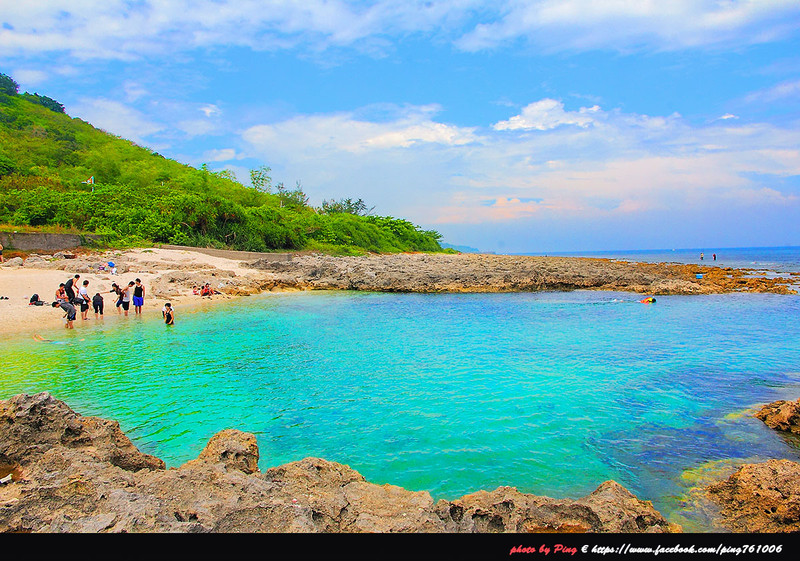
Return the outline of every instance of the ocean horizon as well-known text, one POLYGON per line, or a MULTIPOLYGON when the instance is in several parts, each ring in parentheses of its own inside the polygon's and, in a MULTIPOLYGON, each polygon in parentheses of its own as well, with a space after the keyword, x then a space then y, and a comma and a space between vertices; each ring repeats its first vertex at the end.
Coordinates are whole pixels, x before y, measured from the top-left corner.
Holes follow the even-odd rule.
POLYGON ((556 252, 534 252, 518 253, 514 255, 540 255, 601 258, 652 263, 675 263, 762 270, 768 270, 785 273, 800 271, 800 246, 757 246, 755 247, 719 247, 664 249, 647 249, 556 252), (712 258, 715 253, 718 259, 712 258), (703 260, 699 259, 702 252, 703 260))

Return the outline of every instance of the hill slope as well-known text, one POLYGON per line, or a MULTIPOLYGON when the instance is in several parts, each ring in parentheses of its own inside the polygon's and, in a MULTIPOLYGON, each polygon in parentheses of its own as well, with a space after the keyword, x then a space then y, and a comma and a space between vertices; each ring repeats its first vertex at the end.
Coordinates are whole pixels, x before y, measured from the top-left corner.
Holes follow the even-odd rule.
POLYGON ((37 94, 20 94, 12 78, 0 73, 0 223, 38 227, 58 226, 101 234, 110 244, 129 244, 149 241, 198 246, 226 247, 252 251, 279 249, 319 249, 342 253, 418 251, 441 251, 438 232, 423 230, 408 221, 389 217, 369 216, 339 211, 353 205, 327 205, 323 210, 310 207, 301 188, 289 192, 278 185, 278 193, 270 193, 271 179, 262 173, 261 189, 246 187, 224 173, 186 166, 124 139, 106 133, 77 118, 68 117, 59 102, 37 94), (83 182, 93 176, 95 185, 83 182))

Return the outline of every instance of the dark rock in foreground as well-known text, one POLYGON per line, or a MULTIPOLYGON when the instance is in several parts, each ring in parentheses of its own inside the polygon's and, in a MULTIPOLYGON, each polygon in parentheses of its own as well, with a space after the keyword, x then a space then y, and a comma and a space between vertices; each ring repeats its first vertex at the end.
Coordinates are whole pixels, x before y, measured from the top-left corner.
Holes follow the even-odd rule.
POLYGON ((778 460, 772 459, 764 463, 743 465, 725 481, 711 485, 708 489, 709 497, 720 506, 724 525, 736 532, 800 532, 800 464, 787 460, 778 460))
POLYGON ((350 467, 313 457, 258 472, 258 449, 254 435, 225 429, 213 437, 198 458, 176 468, 166 470, 163 461, 140 452, 120 430, 117 423, 79 415, 45 392, 33 396, 19 395, 0 403, 0 478, 11 472, 14 481, 0 487, 0 531, 67 532, 557 532, 676 532, 648 501, 642 501, 611 480, 586 497, 575 501, 534 496, 506 487, 474 493, 453 501, 434 501, 428 492, 411 492, 397 486, 371 484, 350 467))
POLYGON ((763 406, 761 410, 755 413, 755 417, 763 421, 769 427, 779 431, 800 434, 800 399, 794 402, 781 400, 763 406))

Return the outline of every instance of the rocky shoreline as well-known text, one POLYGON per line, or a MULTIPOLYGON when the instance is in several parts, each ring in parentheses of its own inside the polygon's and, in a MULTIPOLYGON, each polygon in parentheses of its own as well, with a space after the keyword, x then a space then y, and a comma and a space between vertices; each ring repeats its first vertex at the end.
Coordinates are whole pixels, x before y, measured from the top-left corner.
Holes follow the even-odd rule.
POLYGON ((0 479, 11 474, 11 482, 0 486, 0 532, 304 532, 378 533, 395 532, 433 533, 536 532, 675 532, 681 529, 668 523, 649 501, 641 501, 617 483, 608 480, 588 496, 575 500, 560 500, 526 494, 509 487, 469 494, 453 501, 436 501, 426 492, 414 492, 396 486, 371 484, 348 466, 312 457, 259 472, 258 467, 259 452, 254 435, 227 429, 214 436, 197 459, 167 470, 162 460, 140 452, 121 431, 117 422, 81 416, 45 392, 31 396, 21 394, 0 402, 0 479))
MULTIPOLYGON (((433 500, 429 493, 411 491, 392 485, 375 485, 346 465, 311 457, 259 472, 259 452, 255 436, 234 429, 224 430, 213 436, 197 459, 167 470, 163 461, 138 450, 113 421, 81 416, 46 392, 31 396, 20 394, 0 403, 0 532, 182 532, 379 533, 521 533, 525 532, 660 533, 682 532, 680 526, 668 522, 648 501, 640 500, 614 481, 604 482, 588 496, 574 500, 529 495, 509 486, 472 493, 455 500, 433 500)), ((717 506, 718 527, 732 532, 800 532, 800 463, 784 460, 769 460, 763 463, 742 465, 729 478, 707 485, 704 496, 717 506)))
POLYGON ((785 294, 797 294, 790 285, 799 279, 759 277, 749 270, 692 265, 640 263, 588 258, 462 254, 458 255, 436 254, 399 254, 374 256, 337 258, 319 255, 300 256, 288 261, 258 260, 249 264, 252 269, 265 273, 259 290, 279 288, 352 290, 391 292, 494 292, 591 290, 625 291, 655 295, 724 293, 729 292, 767 292, 785 294))

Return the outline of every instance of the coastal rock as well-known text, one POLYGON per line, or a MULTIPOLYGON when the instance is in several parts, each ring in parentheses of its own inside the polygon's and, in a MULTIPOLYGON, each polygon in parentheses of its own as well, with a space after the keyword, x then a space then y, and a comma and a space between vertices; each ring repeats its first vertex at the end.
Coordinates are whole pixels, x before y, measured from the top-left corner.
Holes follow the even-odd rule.
POLYGON ((780 431, 800 434, 800 398, 796 401, 788 401, 780 400, 763 406, 754 416, 762 421, 770 428, 780 431))
POLYGON ((46 267, 49 263, 46 259, 36 254, 30 254, 24 261, 24 267, 41 268, 46 267))
POLYGON ((649 501, 641 501, 616 482, 608 481, 599 486, 593 493, 576 501, 560 500, 521 493, 513 487, 501 487, 491 492, 479 491, 452 502, 440 501, 437 505, 437 510, 441 518, 446 521, 448 532, 643 532, 658 533, 680 531, 679 527, 669 524, 663 516, 657 512, 649 501))
POLYGON ((361 257, 335 257, 313 254, 296 256, 290 261, 257 260, 247 266, 267 274, 272 286, 306 289, 362 290, 392 292, 505 292, 584 289, 629 291, 658 295, 683 294, 707 294, 736 291, 793 293, 787 286, 790 280, 779 278, 749 278, 740 270, 661 263, 634 263, 611 260, 564 257, 463 254, 411 254, 373 255, 361 257))
POLYGON ((372 484, 348 466, 312 457, 259 472, 257 464, 259 456, 255 435, 227 429, 212 437, 197 459, 167 470, 162 461, 140 452, 121 432, 117 423, 79 415, 45 392, 34 396, 20 395, 0 403, 0 467, 15 474, 12 483, 0 487, 0 532, 256 532, 516 532, 525 531, 656 532, 680 530, 668 524, 649 502, 639 500, 616 483, 606 482, 590 495, 576 501, 536 497, 505 486, 489 493, 481 491, 454 501, 434 501, 428 492, 413 492, 396 486, 372 484))
POLYGON ((24 263, 22 258, 18 257, 14 257, 4 261, 1 266, 8 267, 22 267, 24 263))
POLYGON ((708 489, 708 495, 711 500, 720 505, 723 524, 735 532, 800 532, 800 464, 787 460, 778 460, 772 459, 764 463, 743 465, 725 481, 711 485, 708 489))
POLYGON ((83 417, 73 411, 64 403, 45 392, 31 396, 22 394, 0 402, 0 463, 18 463, 23 466, 35 461, 54 447, 61 447, 83 451, 97 459, 130 471, 141 469, 165 469, 164 461, 140 452, 122 432, 117 422, 91 417, 83 417))

